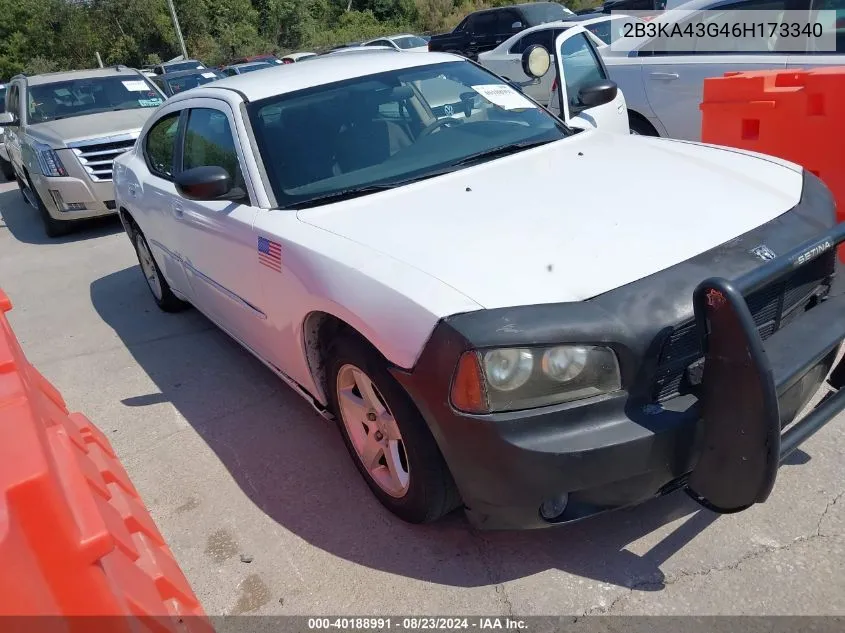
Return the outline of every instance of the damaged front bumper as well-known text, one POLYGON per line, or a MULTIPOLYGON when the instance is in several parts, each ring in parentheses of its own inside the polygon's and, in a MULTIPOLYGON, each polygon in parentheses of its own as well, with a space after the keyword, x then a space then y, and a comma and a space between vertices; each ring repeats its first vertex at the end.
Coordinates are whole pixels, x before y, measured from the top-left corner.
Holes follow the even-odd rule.
POLYGON ((694 306, 699 332, 703 333, 705 357, 699 400, 701 409, 702 441, 700 456, 686 483, 690 494, 708 508, 723 513, 739 511, 766 500, 774 485, 780 463, 801 444, 845 409, 845 360, 841 360, 831 373, 828 383, 833 390, 805 417, 782 430, 781 400, 804 381, 823 360, 836 352, 845 335, 845 295, 824 300, 795 323, 778 331, 764 342, 761 338, 744 297, 833 249, 845 239, 845 222, 819 237, 735 280, 712 278, 701 283, 694 293, 694 306))

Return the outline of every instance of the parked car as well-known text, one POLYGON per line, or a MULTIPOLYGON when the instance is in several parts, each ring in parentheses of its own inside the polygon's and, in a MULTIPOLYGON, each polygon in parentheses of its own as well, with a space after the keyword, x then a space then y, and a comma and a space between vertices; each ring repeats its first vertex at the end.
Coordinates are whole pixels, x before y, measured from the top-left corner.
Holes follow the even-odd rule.
POLYGON ((475 60, 480 53, 493 49, 515 33, 531 26, 560 20, 572 15, 571 11, 562 5, 554 2, 536 2, 524 4, 519 4, 477 11, 470 14, 459 23, 451 33, 432 36, 428 44, 429 51, 457 53, 475 60))
MULTIPOLYGON (((731 71, 781 70, 845 64, 845 27, 837 31, 836 52, 778 52, 776 40, 771 42, 772 50, 763 50, 758 41, 747 38, 725 43, 732 49, 721 54, 656 50, 665 41, 658 38, 638 41, 628 50, 614 46, 601 52, 610 77, 626 95, 632 130, 641 135, 660 136, 699 141, 701 130, 701 113, 699 106, 702 100, 704 79, 719 76, 731 71), (736 41, 757 48, 743 52, 736 50, 736 41)), ((677 7, 685 13, 668 12, 654 19, 656 23, 666 22, 670 30, 676 22, 682 28, 700 21, 706 13, 708 20, 715 20, 717 12, 764 8, 768 11, 785 10, 807 10, 808 0, 775 0, 760 8, 756 0, 693 0, 677 7)), ((842 6, 837 0, 812 0, 811 9, 835 9, 842 6)))
POLYGON ((295 63, 303 61, 317 56, 317 54, 313 52, 295 52, 283 56, 281 59, 284 64, 295 63))
POLYGON ((153 81, 162 91, 165 95, 169 97, 180 92, 217 80, 226 76, 221 72, 215 69, 196 69, 192 70, 171 73, 155 76, 153 81))
POLYGON ((266 61, 261 61, 259 62, 251 62, 231 65, 222 68, 220 72, 225 76, 230 76, 242 74, 273 67, 276 65, 266 61))
POLYGON ((404 51, 415 52, 428 52, 428 41, 418 36, 410 34, 402 34, 378 38, 364 43, 363 46, 382 46, 404 51))
MULTIPOLYGON (((394 54, 323 56, 307 64, 226 79, 176 95, 156 111, 133 148, 116 160, 115 183, 121 216, 153 298, 164 311, 196 306, 322 413, 336 419, 353 461, 380 503, 405 520, 424 523, 462 506, 474 524, 484 528, 541 527, 560 524, 685 488, 702 504, 722 512, 735 512, 767 499, 781 460, 843 408, 845 366, 841 361, 828 380, 835 392, 798 423, 791 423, 827 377, 845 333, 842 267, 834 247, 845 238, 845 223, 836 225, 833 197, 817 177, 792 163, 735 149, 571 128, 490 72, 460 56, 394 54), (461 85, 473 107, 462 120, 431 115, 424 82, 442 77, 461 85), (650 196, 631 195, 659 174, 650 196)), ((615 85, 588 77, 568 78, 558 58, 561 82, 595 107, 613 96, 615 85)), ((537 46, 524 54, 532 75, 542 75, 550 56, 537 46)))
MULTIPOLYGON (((522 67, 522 57, 525 50, 534 45, 541 44, 549 51, 555 51, 554 44, 557 37, 566 30, 582 23, 567 20, 547 23, 528 28, 512 36, 492 50, 482 53, 478 57, 478 62, 486 68, 508 80, 517 83, 530 82, 531 78, 525 72, 522 67)), ((543 105, 547 105, 550 97, 554 73, 547 73, 541 80, 522 87, 523 92, 543 105)), ((586 36, 598 47, 605 47, 605 42, 589 31, 586 36)))
POLYGON ((153 72, 157 75, 196 69, 205 69, 207 66, 198 60, 191 59, 187 60, 181 60, 166 62, 153 67, 153 72))
POLYGON ((4 140, 14 175, 26 201, 40 213, 47 236, 54 237, 67 233, 75 220, 116 213, 112 177, 112 165, 114 158, 132 146, 141 128, 153 110, 164 102, 165 97, 157 87, 139 71, 123 67, 97 69, 14 77, 8 85, 7 110, 0 118, 4 131, 4 140))

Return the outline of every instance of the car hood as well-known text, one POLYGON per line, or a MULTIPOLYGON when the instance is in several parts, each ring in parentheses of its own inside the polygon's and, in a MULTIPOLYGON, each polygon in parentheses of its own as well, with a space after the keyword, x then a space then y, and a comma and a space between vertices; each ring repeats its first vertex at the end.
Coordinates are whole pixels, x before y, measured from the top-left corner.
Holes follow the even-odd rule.
POLYGON ((799 202, 802 188, 801 167, 731 149, 671 140, 604 133, 596 130, 583 132, 551 144, 393 190, 298 212, 301 220, 364 245, 432 275, 487 308, 585 300, 667 268, 728 241, 784 213, 799 202))
POLYGON ((139 108, 112 112, 104 112, 35 124, 27 126, 27 134, 49 145, 55 149, 66 147, 69 142, 106 137, 129 133, 138 133, 148 118, 157 108, 139 108))

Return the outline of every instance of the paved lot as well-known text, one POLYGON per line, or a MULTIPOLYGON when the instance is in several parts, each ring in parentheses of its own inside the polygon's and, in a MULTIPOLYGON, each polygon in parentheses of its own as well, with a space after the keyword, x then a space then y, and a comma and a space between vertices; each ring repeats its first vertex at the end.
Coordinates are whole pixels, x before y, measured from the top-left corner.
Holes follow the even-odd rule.
POLYGON ((0 285, 14 302, 10 319, 31 361, 61 390, 71 408, 85 412, 110 438, 209 614, 582 614, 586 613, 713 614, 845 614, 845 419, 840 417, 804 446, 804 451, 783 468, 771 501, 741 514, 719 517, 700 509, 682 493, 566 528, 525 533, 474 533, 458 513, 431 527, 402 525, 377 504, 355 470, 336 431, 254 359, 193 310, 172 316, 159 312, 149 296, 130 245, 116 220, 96 223, 65 239, 47 241, 35 213, 25 205, 14 184, 0 184, 0 285))

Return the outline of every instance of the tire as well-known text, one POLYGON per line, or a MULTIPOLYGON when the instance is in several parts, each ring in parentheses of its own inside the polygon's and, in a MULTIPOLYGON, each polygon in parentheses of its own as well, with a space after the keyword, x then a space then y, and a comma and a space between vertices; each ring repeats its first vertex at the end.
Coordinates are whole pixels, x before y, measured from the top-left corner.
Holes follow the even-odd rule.
POLYGON ((634 116, 629 113, 629 129, 631 134, 637 135, 657 137, 659 135, 652 125, 638 116, 634 116))
POLYGON ((408 395, 387 370, 385 360, 359 337, 347 332, 338 335, 328 351, 329 402, 351 457, 375 496, 385 507, 400 518, 411 523, 427 523, 439 519, 460 505, 459 495, 447 466, 427 425, 408 395), (361 441, 365 447, 373 441, 383 447, 373 469, 365 467, 361 441), (375 389, 368 392, 378 400, 376 407, 367 407, 367 400, 355 374, 356 369, 375 389), (391 462, 399 465, 408 477, 403 490, 401 478, 389 477, 388 453, 393 455, 391 462), (355 393, 362 404, 360 418, 353 416, 355 393), (398 431, 400 440, 390 439, 398 431), (341 391, 347 391, 347 395, 341 396, 341 391), (354 377, 354 386, 349 386, 354 377))
MULTIPOLYGON (((74 227, 73 221, 67 220, 63 221, 57 220, 50 215, 45 204, 34 187, 28 186, 27 188, 36 203, 47 237, 52 238, 56 238, 64 236, 71 232, 74 227)), ((25 200, 29 203, 23 188, 25 186, 18 178, 18 183, 25 200)))
POLYGON ((16 179, 16 176, 12 163, 1 158, 0 159, 0 170, 7 181, 12 181, 16 179))
POLYGON ((147 242, 142 232, 135 226, 130 236, 133 241, 141 270, 150 291, 158 307, 165 312, 178 312, 187 308, 190 305, 176 297, 160 270, 154 258, 147 242))

